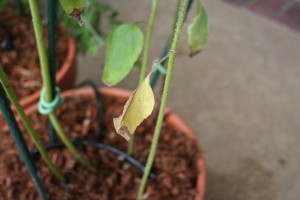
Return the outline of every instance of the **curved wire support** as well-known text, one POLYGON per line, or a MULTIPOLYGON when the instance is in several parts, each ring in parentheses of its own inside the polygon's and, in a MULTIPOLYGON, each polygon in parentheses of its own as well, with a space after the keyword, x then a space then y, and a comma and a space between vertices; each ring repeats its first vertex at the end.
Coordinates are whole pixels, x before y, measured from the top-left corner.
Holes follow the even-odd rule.
MULTIPOLYGON (((74 141, 73 143, 74 145, 91 146, 96 148, 99 149, 105 150, 115 154, 126 160, 130 163, 134 165, 138 168, 144 173, 145 167, 143 164, 134 158, 130 156, 126 153, 114 147, 102 143, 85 140, 81 141, 74 141)), ((50 143, 45 145, 46 150, 54 149, 57 148, 63 148, 66 146, 61 142, 57 142, 55 143, 50 143)), ((31 151, 32 158, 37 159, 40 154, 39 153, 37 149, 36 148, 31 151)), ((150 172, 149 176, 151 179, 155 179, 157 177, 156 176, 154 172, 150 172)))

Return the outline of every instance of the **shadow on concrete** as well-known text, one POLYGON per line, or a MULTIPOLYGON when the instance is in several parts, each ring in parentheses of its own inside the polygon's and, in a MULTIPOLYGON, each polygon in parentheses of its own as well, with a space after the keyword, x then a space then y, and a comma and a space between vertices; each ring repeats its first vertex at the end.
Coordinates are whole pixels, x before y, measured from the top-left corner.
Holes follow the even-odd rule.
POLYGON ((237 169, 229 174, 220 174, 208 169, 208 180, 206 196, 206 200, 267 200, 271 200, 275 199, 276 195, 274 187, 273 173, 269 171, 263 167, 256 161, 248 158, 241 161, 237 169))

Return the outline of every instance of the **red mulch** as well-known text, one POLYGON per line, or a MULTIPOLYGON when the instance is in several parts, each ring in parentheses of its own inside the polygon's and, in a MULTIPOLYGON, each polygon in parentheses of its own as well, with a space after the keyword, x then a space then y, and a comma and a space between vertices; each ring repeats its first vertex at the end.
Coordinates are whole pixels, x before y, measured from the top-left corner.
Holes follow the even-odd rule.
MULTIPOLYGON (((0 22, 8 28, 13 37, 13 45, 14 47, 12 51, 7 51, 1 48, 0 49, 0 63, 3 67, 9 78, 11 84, 15 90, 19 99, 27 96, 37 91, 41 88, 42 84, 42 79, 41 77, 39 60, 31 17, 26 15, 21 17, 17 11, 8 10, 0 11, 0 22)), ((63 26, 59 25, 57 28, 57 61, 56 65, 59 69, 62 65, 64 61, 67 54, 68 46, 67 37, 64 30, 63 26)), ((0 28, 0 42, 4 41, 5 32, 0 28)), ((45 37, 46 35, 47 30, 45 25, 44 30, 45 37)), ((45 38, 45 43, 47 47, 47 37, 45 38)))
MULTIPOLYGON (((51 159, 57 164, 69 181, 68 185, 64 185, 57 180, 41 159, 36 162, 42 178, 52 199, 59 200, 65 199, 76 200, 80 200, 85 199, 90 200, 135 199, 141 179, 142 173, 136 167, 131 165, 109 152, 89 147, 79 147, 84 154, 98 169, 98 174, 94 174, 83 167, 73 158, 67 150, 58 149, 49 151, 51 159)), ((195 141, 188 139, 181 133, 164 124, 162 130, 161 135, 153 168, 157 175, 156 180, 149 180, 144 199, 183 200, 195 199, 196 191, 196 178, 198 172, 196 168, 196 160, 199 155, 199 150, 196 145, 195 141)), ((0 199, 24 199, 28 200, 39 199, 38 195, 31 181, 8 132, 0 134, 0 199)), ((95 100, 91 97, 81 96, 67 98, 57 111, 63 128, 72 139, 85 139, 94 140, 98 129, 97 124, 97 112, 95 100)), ((103 143, 109 144, 122 150, 126 151, 127 143, 124 138, 116 134, 112 122, 112 118, 121 114, 124 105, 114 99, 105 98, 105 115, 104 120, 106 125, 105 138, 103 143)), ((135 138, 136 142, 134 156, 144 164, 147 158, 154 128, 155 119, 150 117, 137 129, 135 138)), ((30 118, 44 142, 48 141, 46 117, 35 113, 30 116, 30 118)), ((30 141, 27 133, 23 131, 26 139, 32 148, 32 142, 30 141)))

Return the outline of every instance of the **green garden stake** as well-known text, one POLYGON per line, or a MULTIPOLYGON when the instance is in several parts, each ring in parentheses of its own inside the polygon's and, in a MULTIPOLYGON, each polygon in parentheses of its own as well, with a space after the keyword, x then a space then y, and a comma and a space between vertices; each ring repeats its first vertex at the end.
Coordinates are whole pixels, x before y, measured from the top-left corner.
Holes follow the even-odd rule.
MULTIPOLYGON (((50 71, 52 91, 53 95, 55 93, 56 69, 56 18, 57 4, 57 0, 47 0, 47 14, 48 34, 48 59, 50 71)), ((56 134, 52 124, 49 121, 49 130, 50 142, 52 143, 56 141, 56 134)))
POLYGON ((7 98, 4 90, 1 84, 0 85, 0 110, 2 113, 2 115, 8 126, 12 137, 21 155, 21 157, 27 168, 31 178, 35 185, 42 199, 43 200, 47 200, 49 199, 45 188, 41 180, 37 170, 35 164, 34 164, 27 146, 15 118, 10 106, 9 102, 7 98))
POLYGON ((17 1, 19 12, 21 15, 24 15, 24 6, 22 0, 17 0, 17 1))

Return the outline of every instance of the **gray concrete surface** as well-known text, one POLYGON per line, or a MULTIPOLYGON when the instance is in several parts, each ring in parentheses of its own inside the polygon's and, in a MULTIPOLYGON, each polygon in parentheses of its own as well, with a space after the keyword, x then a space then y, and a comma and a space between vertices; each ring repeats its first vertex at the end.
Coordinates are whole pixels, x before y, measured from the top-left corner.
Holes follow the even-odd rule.
MULTIPOLYGON (((205 50, 200 55, 188 59, 187 35, 185 30, 177 59, 169 105, 179 113, 195 131, 202 145, 206 159, 208 171, 207 200, 296 200, 300 198, 300 179, 299 175, 300 157, 300 66, 300 35, 270 21, 247 12, 220 1, 207 1, 203 2, 207 9, 210 23, 210 35, 209 42, 205 50)), ((154 29, 154 35, 150 59, 159 55, 171 26, 174 1, 166 0, 160 2, 160 7, 158 11, 158 19, 154 29)), ((150 1, 142 0, 105 0, 120 10, 120 18, 125 22, 131 22, 142 21, 141 27, 145 28, 145 22, 149 16, 150 1)), ((89 78, 100 84, 103 61, 103 50, 98 56, 91 58, 79 57, 79 76, 78 81, 89 78)), ((137 79, 137 71, 133 71, 130 76, 120 86, 135 88, 137 79)), ((188 23, 192 18, 190 14, 188 23)))

